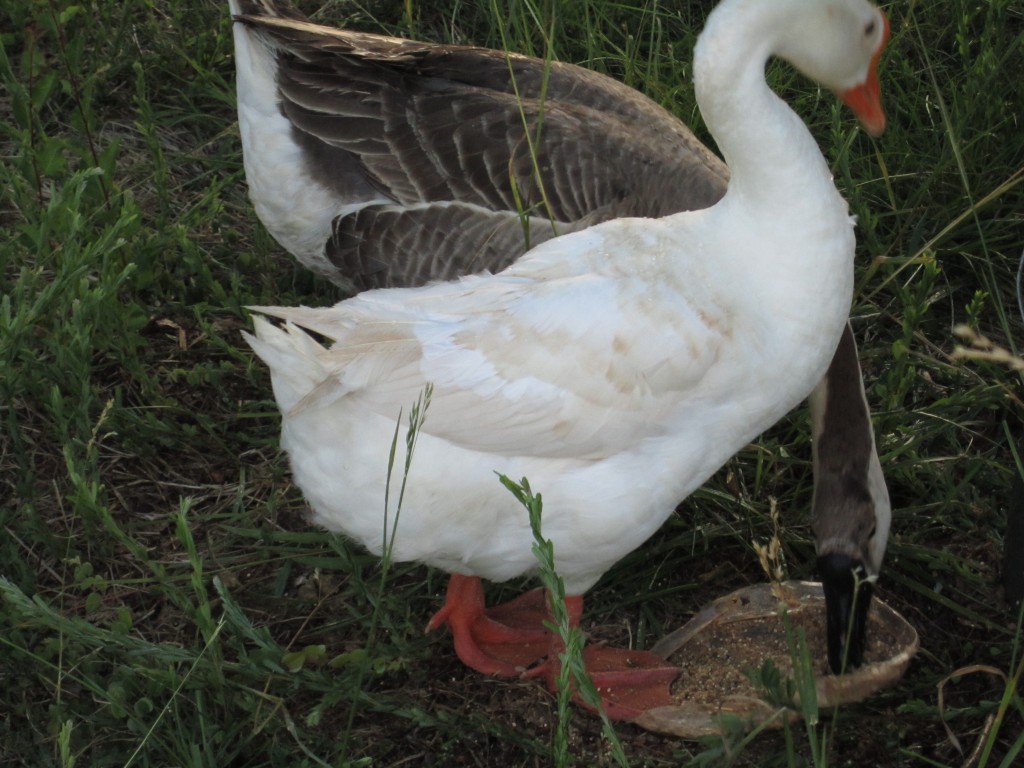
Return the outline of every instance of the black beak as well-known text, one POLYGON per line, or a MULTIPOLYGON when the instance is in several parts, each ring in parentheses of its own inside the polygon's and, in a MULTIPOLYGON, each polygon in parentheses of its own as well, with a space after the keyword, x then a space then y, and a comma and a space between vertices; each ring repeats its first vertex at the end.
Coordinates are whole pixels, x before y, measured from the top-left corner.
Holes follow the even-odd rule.
POLYGON ((826 604, 828 660, 833 673, 837 674, 857 668, 862 664, 866 640, 867 614, 874 586, 869 582, 863 564, 858 560, 842 554, 833 554, 818 557, 817 566, 822 579, 826 604))

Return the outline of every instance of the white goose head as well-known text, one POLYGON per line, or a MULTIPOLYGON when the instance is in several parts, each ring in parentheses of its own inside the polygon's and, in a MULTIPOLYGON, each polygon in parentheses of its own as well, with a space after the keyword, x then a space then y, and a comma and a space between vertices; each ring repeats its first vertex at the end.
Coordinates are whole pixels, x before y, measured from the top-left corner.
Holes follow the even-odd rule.
POLYGON ((777 53, 805 74, 835 92, 856 114, 869 134, 877 136, 884 130, 885 120, 880 101, 880 91, 877 76, 877 63, 889 35, 888 20, 880 10, 864 0, 828 0, 824 2, 810 4, 806 13, 800 15, 791 27, 793 34, 784 37, 777 53))
MULTIPOLYGON (((712 13, 695 49, 694 79, 701 112, 717 140, 728 139, 736 115, 762 111, 779 98, 764 85, 763 66, 772 55, 790 62, 797 70, 834 92, 853 110, 869 134, 880 135, 885 125, 876 70, 879 57, 889 36, 886 15, 866 0, 778 0, 768 3, 751 0, 738 0, 720 3, 712 13), (746 99, 742 107, 736 105, 736 99, 746 99)), ((751 134, 745 142, 761 151, 772 136, 751 134)), ((728 163, 735 173, 734 160, 727 156, 728 163)))

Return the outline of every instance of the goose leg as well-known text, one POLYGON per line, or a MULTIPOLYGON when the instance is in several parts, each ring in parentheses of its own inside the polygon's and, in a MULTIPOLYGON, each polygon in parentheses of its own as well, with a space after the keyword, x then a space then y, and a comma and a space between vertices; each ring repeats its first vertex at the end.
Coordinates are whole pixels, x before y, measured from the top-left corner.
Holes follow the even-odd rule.
POLYGON ((451 574, 445 604, 430 620, 426 628, 428 632, 447 624, 452 632, 455 650, 460 660, 469 667, 483 674, 516 677, 547 654, 552 641, 552 635, 542 623, 550 618, 544 593, 541 589, 532 590, 507 603, 489 609, 485 607, 480 578, 451 574))
MULTIPOLYGON (((450 578, 445 605, 428 621, 427 632, 446 624, 452 632, 456 654, 465 665, 484 674, 512 677, 524 676, 544 679, 552 691, 556 690, 564 646, 559 636, 545 628, 544 623, 552 620, 544 589, 534 589, 504 604, 490 608, 485 608, 480 578, 454 574, 450 578)), ((679 671, 654 653, 595 645, 584 648, 584 664, 601 697, 603 710, 611 719, 628 721, 634 719, 648 709, 673 703, 669 687, 679 671)), ((578 626, 584 602, 582 596, 570 596, 565 599, 571 626, 578 626)), ((586 706, 577 694, 574 699, 578 705, 586 706)))

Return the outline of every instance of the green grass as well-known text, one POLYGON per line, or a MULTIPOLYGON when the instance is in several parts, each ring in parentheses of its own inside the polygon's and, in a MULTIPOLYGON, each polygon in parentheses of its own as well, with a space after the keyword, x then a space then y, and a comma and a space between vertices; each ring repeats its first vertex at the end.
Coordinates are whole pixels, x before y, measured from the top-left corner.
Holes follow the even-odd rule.
MULTIPOLYGON (((266 373, 241 341, 245 304, 325 304, 340 297, 293 263, 261 229, 247 203, 233 105, 232 49, 226 8, 219 3, 34 0, 0 10, 0 147, 0 422, 0 765, 159 766, 542 765, 551 760, 556 701, 529 683, 487 681, 459 666, 445 637, 423 637, 422 626, 440 601, 445 575, 415 565, 392 565, 383 581, 378 561, 357 547, 308 527, 277 443, 278 420, 266 373)), ((1020 463, 1024 406, 1021 374, 995 362, 952 360, 955 323, 967 323, 1016 354, 1024 334, 1013 282, 1024 245, 1024 19, 1018 2, 923 0, 891 5, 892 41, 881 72, 890 127, 878 142, 865 137, 832 98, 776 63, 769 76, 812 127, 859 221, 859 279, 854 318, 896 519, 879 593, 918 626, 923 649, 900 686, 822 719, 814 732, 762 733, 750 743, 689 744, 622 726, 617 729, 631 765, 720 764, 783 765, 817 763, 922 766, 963 764, 944 727, 988 766, 1008 765, 1022 756, 1021 617, 1003 602, 1000 587, 1003 534, 1020 463), (980 663, 1006 674, 971 673, 937 687, 949 674, 980 663)), ((779 500, 784 557, 795 577, 809 575, 814 552, 808 528, 811 484, 806 414, 800 411, 735 458, 643 548, 620 562, 588 596, 587 630, 595 638, 646 647, 712 597, 761 578, 751 542, 771 536, 770 498, 779 500)), ((415 36, 553 54, 622 78, 679 114, 707 140, 692 98, 689 53, 709 3, 506 2, 328 4, 317 20, 415 36)), ((613 764, 598 719, 574 713, 566 746, 578 765, 613 764)), ((495 599, 521 587, 493 587, 495 599)))

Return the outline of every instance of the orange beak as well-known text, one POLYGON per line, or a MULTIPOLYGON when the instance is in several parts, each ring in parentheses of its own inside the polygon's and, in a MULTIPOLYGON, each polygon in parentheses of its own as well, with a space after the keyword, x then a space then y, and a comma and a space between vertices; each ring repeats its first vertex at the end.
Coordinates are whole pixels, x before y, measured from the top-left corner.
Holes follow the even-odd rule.
POLYGON ((873 137, 879 137, 885 129, 886 118, 881 104, 880 89, 877 74, 877 65, 882 52, 889 38, 889 21, 883 13, 882 18, 884 27, 881 41, 870 63, 867 78, 862 84, 839 95, 841 99, 855 114, 866 132, 873 137))

